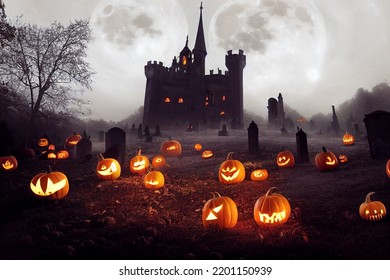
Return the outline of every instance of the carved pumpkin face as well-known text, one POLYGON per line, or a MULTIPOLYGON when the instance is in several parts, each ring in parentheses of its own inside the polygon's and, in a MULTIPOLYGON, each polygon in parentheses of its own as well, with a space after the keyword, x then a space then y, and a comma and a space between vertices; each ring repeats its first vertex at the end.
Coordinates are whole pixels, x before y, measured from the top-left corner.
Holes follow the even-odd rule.
POLYGON ((252 171, 250 177, 252 181, 263 181, 267 179, 268 177, 268 171, 265 169, 256 169, 252 171))
POLYGON ((213 152, 210 150, 206 150, 202 152, 201 157, 204 159, 212 158, 213 156, 213 152))
POLYGON ((386 167, 386 173, 389 178, 390 178, 390 158, 387 162, 386 167))
POLYGON ((359 208, 359 213, 362 219, 370 221, 377 221, 382 219, 385 218, 386 214, 386 210, 385 206, 382 202, 378 201, 371 201, 371 195, 375 193, 373 192, 369 192, 366 197, 365 202, 362 203, 359 208))
POLYGON ((220 166, 218 174, 219 174, 219 181, 224 184, 233 184, 241 182, 245 179, 245 169, 243 165, 240 161, 232 159, 232 157, 233 153, 229 153, 226 159, 220 166))
POLYGON ((236 225, 238 218, 238 212, 237 207, 235 203, 231 198, 227 197, 222 197, 217 193, 218 197, 214 197, 206 202, 202 210, 202 222, 205 228, 216 226, 221 229, 226 228, 232 228, 236 225))
POLYGON ((277 165, 282 168, 293 167, 295 164, 295 159, 293 155, 290 151, 286 150, 278 153, 276 161, 277 161, 277 165))
POLYGON ((43 137, 39 139, 38 142, 38 146, 41 147, 45 147, 49 145, 49 140, 46 138, 43 137))
POLYGON ((130 164, 130 170, 133 174, 137 174, 141 175, 145 173, 146 173, 147 169, 148 168, 150 164, 148 158, 145 156, 141 155, 141 149, 139 149, 136 156, 131 159, 130 164))
POLYGON ((50 159, 56 159, 57 156, 56 155, 54 152, 48 152, 47 154, 47 158, 50 159))
POLYGON ((346 132, 343 137, 343 144, 347 146, 349 145, 353 145, 355 144, 355 140, 354 136, 346 132))
POLYGON ((274 192, 278 189, 274 187, 269 189, 265 195, 260 197, 256 202, 254 208, 254 219, 257 224, 270 226, 281 225, 287 221, 291 213, 291 209, 290 205, 288 201, 285 197, 280 194, 274 192))
POLYGON ((53 172, 49 171, 48 173, 41 173, 37 175, 31 180, 30 184, 30 188, 35 196, 51 200, 56 200, 64 198, 68 194, 69 190, 69 183, 66 175, 60 172, 53 172))
POLYGON ((180 156, 182 152, 182 148, 180 142, 179 142, 175 140, 167 140, 161 143, 160 150, 161 154, 165 157, 176 157, 180 156))
POLYGON ((339 157, 338 158, 340 163, 347 163, 348 161, 348 157, 345 155, 339 155, 339 157))
POLYGON ((12 171, 17 169, 18 165, 17 159, 13 156, 7 156, 5 157, 1 157, 0 160, 0 169, 4 170, 5 171, 12 171))
POLYGON ((202 149, 202 145, 199 143, 198 143, 194 145, 194 149, 197 151, 201 151, 202 149))
POLYGON ((68 148, 71 148, 77 145, 77 144, 81 139, 82 138, 81 135, 77 134, 76 133, 75 131, 74 134, 69 136, 66 140, 65 142, 65 146, 68 148))
POLYGON ((98 155, 100 156, 100 161, 98 162, 96 170, 98 178, 102 179, 103 180, 114 180, 120 177, 121 173, 121 167, 118 161, 117 160, 112 158, 108 158, 104 159, 102 155, 98 155))
POLYGON ((164 179, 164 175, 159 171, 151 171, 145 175, 144 181, 145 187, 149 189, 154 190, 158 189, 164 186, 165 182, 164 179))
POLYGON ((324 146, 322 149, 322 152, 318 153, 315 157, 315 164, 318 170, 323 171, 325 171, 335 169, 338 167, 338 160, 334 153, 333 154, 330 150, 329 152, 324 146))
POLYGON ((65 159, 69 158, 69 152, 66 150, 61 150, 57 152, 57 159, 65 159))

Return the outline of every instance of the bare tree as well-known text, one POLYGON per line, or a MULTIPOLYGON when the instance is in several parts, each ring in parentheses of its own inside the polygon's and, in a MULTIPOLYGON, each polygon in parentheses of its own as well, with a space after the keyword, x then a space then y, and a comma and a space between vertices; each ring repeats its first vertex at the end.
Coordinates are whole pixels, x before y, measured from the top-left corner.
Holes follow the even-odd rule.
POLYGON ((16 27, 15 39, 5 43, 1 50, 0 76, 16 92, 24 94, 30 109, 30 137, 34 132, 37 118, 55 112, 63 112, 80 103, 81 99, 75 93, 81 92, 86 88, 91 89, 93 72, 85 58, 88 43, 91 37, 91 31, 88 20, 77 20, 66 27, 59 23, 55 22, 48 27, 39 27, 35 25, 26 24, 16 27))

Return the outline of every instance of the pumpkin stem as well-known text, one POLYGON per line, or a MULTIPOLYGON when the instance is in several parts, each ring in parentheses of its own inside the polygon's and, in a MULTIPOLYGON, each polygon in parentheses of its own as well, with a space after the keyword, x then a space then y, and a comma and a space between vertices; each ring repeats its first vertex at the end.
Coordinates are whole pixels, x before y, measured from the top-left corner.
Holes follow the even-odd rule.
POLYGON ((277 187, 271 187, 267 192, 265 196, 268 196, 275 192, 277 192, 277 187))
POLYGON ((102 154, 98 154, 99 161, 100 160, 104 160, 104 158, 102 154))
POLYGON ((233 154, 236 152, 229 152, 226 158, 226 160, 230 160, 233 159, 233 154))
POLYGON ((371 195, 375 193, 376 192, 371 192, 367 194, 365 201, 365 203, 370 203, 371 201, 371 195))
POLYGON ((141 154, 141 149, 138 149, 136 153, 137 156, 140 156, 141 154))
POLYGON ((323 152, 327 152, 327 150, 323 145, 322 150, 323 152))
POLYGON ((48 165, 48 170, 47 168, 48 172, 48 173, 52 173, 52 169, 50 165, 48 165))

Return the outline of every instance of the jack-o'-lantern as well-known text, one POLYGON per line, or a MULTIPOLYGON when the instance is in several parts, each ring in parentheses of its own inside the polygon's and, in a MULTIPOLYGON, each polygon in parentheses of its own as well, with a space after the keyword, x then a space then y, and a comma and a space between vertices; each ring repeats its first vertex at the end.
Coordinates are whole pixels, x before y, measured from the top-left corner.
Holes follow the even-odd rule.
POLYGON ((348 133, 349 132, 346 132, 343 137, 343 144, 347 146, 352 145, 356 144, 355 143, 355 139, 353 135, 348 133))
POLYGON ((385 206, 382 202, 378 201, 371 201, 371 195, 375 193, 373 192, 369 192, 366 197, 365 202, 362 203, 359 208, 359 213, 362 219, 370 221, 377 221, 382 219, 385 218, 386 214, 386 210, 385 206))
POLYGON ((347 163, 348 162, 348 158, 347 155, 341 154, 343 155, 339 155, 338 159, 340 163, 347 163))
POLYGON ((49 151, 55 151, 55 149, 56 149, 54 144, 50 144, 47 149, 49 151))
POLYGON ((221 164, 219 170, 218 174, 219 178, 219 181, 224 184, 235 184, 241 182, 245 179, 245 169, 242 163, 238 160, 231 159, 234 153, 230 152, 227 156, 226 160, 221 164))
POLYGON ((324 147, 322 147, 322 151, 315 156, 315 164, 317 169, 321 171, 325 171, 335 169, 338 167, 338 160, 334 153, 330 151, 329 151, 324 147))
POLYGON ((182 151, 182 147, 180 142, 176 140, 166 140, 161 144, 160 149, 161 154, 165 157, 178 157, 181 155, 182 151))
POLYGON ((61 150, 57 152, 57 159, 65 159, 69 158, 69 152, 66 150, 61 150))
POLYGON ((199 152, 200 151, 202 150, 202 145, 199 143, 198 143, 194 145, 194 149, 199 152))
POLYGON ((67 178, 65 174, 60 172, 52 172, 49 165, 49 171, 46 173, 41 173, 37 175, 31 180, 30 184, 30 188, 35 196, 51 200, 56 200, 64 198, 68 194, 69 190, 69 183, 67 178))
POLYGON ((208 159, 213 157, 213 152, 210 150, 206 150, 202 152, 201 157, 204 159, 208 159))
POLYGON ((219 193, 212 193, 214 197, 206 202, 203 207, 202 212, 202 222, 205 228, 213 227, 215 226, 221 229, 228 228, 232 228, 236 225, 238 218, 238 212, 237 207, 235 203, 231 198, 224 196, 221 197, 219 193))
POLYGON ((254 208, 254 219, 258 225, 263 225, 270 226, 281 225, 287 221, 291 213, 291 208, 289 203, 287 199, 283 195, 276 193, 277 189, 276 187, 271 187, 265 195, 260 197, 256 202, 254 208))
POLYGON ((49 144, 49 138, 45 135, 39 139, 38 140, 38 146, 41 147, 47 147, 49 144))
POLYGON ((0 158, 0 168, 5 171, 12 171, 18 168, 18 163, 17 159, 13 156, 5 156, 0 158))
POLYGON ((289 150, 285 150, 278 153, 276 161, 278 166, 282 168, 293 167, 295 164, 295 159, 293 154, 289 150))
POLYGON ((120 177, 121 173, 121 167, 119 163, 116 159, 112 158, 105 158, 100 154, 99 153, 99 158, 100 158, 99 162, 98 162, 96 170, 98 178, 102 179, 103 180, 114 180, 120 177))
POLYGON ((57 155, 56 157, 56 153, 53 152, 55 151, 51 152, 47 152, 46 156, 47 154, 47 159, 56 159, 57 155))
POLYGON ((159 171, 149 171, 145 176, 144 181, 145 187, 149 189, 154 190, 158 189, 164 186, 165 182, 164 179, 164 175, 159 171))
POLYGON ((263 181, 267 179, 268 177, 268 171, 265 169, 260 168, 252 171, 250 175, 250 179, 253 181, 263 181))
POLYGON ((146 173, 147 170, 150 164, 148 159, 147 157, 142 155, 141 153, 141 149, 139 149, 136 156, 131 159, 130 162, 130 171, 134 174, 142 175, 142 174, 146 173))
POLYGON ((386 173, 389 178, 390 178, 390 158, 387 162, 386 167, 386 173))
POLYGON ((165 167, 166 165, 166 161, 164 156, 162 155, 156 155, 152 160, 152 167, 157 170, 165 167))
POLYGON ((82 138, 81 135, 80 135, 75 132, 74 133, 74 134, 69 136, 66 140, 65 142, 65 146, 68 148, 71 148, 77 145, 77 144, 81 139, 82 138))

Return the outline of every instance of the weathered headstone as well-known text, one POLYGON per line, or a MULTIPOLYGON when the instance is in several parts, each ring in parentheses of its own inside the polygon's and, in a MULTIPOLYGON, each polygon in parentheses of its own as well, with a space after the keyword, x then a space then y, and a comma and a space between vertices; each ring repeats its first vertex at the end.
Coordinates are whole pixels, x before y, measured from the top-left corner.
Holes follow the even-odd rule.
POLYGON ((268 111, 268 125, 270 126, 274 126, 277 124, 277 120, 278 114, 277 109, 278 101, 274 98, 269 98, 268 101, 268 107, 267 105, 268 111))
POLYGON ((144 130, 144 133, 146 138, 146 142, 152 142, 153 138, 152 134, 150 132, 149 127, 147 124, 144 130))
POLYGON ((228 136, 228 133, 226 124, 223 124, 222 129, 223 130, 218 131, 218 136, 228 136))
POLYGON ((309 162, 308 146, 307 141, 307 134, 300 128, 296 134, 297 152, 297 163, 300 163, 309 162))
POLYGON ((160 137, 162 136, 159 125, 157 125, 155 131, 156 132, 152 135, 160 137))
POLYGON ((390 112, 378 110, 366 115, 363 120, 365 124, 367 132, 371 156, 374 159, 386 159, 390 157, 390 112))
POLYGON ((76 148, 76 158, 79 160, 90 160, 92 157, 92 143, 89 138, 84 137, 77 143, 76 148))
POLYGON ((335 135, 338 135, 340 132, 340 127, 337 115, 336 114, 335 107, 336 106, 332 105, 332 116, 331 129, 335 135))
POLYGON ((118 160, 118 162, 122 165, 124 164, 125 158, 126 133, 121 129, 117 127, 116 127, 109 129, 105 134, 105 150, 106 148, 105 154, 102 155, 105 157, 112 157, 118 160), (106 156, 109 154, 111 156, 106 156))
POLYGON ((252 120, 248 128, 248 145, 249 155, 257 155, 259 150, 258 133, 258 127, 256 123, 252 120))

